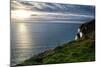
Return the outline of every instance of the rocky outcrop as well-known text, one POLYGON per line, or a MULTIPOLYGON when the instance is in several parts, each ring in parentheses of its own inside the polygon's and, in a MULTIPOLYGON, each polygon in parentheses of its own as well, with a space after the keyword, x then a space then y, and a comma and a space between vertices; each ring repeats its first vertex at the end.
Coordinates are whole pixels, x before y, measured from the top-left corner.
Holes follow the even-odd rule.
POLYGON ((78 28, 78 32, 75 37, 75 41, 76 40, 83 37, 84 36, 88 33, 94 32, 95 30, 95 20, 94 19, 90 21, 83 24, 78 28))

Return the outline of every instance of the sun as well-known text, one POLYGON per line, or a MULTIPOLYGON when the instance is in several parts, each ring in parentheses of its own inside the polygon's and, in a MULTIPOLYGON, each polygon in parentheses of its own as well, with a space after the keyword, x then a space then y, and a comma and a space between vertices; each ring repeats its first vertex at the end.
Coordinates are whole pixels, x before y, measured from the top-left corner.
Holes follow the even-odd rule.
POLYGON ((15 11, 11 11, 13 12, 11 13, 13 18, 18 19, 25 19, 30 17, 31 15, 31 11, 25 10, 13 10, 15 11))

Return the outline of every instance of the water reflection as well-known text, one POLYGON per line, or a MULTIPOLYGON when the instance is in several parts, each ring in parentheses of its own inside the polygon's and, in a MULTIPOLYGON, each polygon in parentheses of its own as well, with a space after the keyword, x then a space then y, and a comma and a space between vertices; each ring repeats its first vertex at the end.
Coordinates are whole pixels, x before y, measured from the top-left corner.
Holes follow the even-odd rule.
POLYGON ((30 39, 29 30, 27 30, 27 27, 25 23, 18 23, 17 26, 18 24, 17 29, 18 29, 17 32, 18 32, 16 36, 18 38, 15 38, 19 40, 17 40, 18 42, 16 43, 21 43, 21 44, 17 46, 22 47, 28 47, 31 42, 30 39))
POLYGON ((11 44, 12 48, 10 49, 12 49, 11 54, 12 52, 11 57, 12 58, 11 61, 13 65, 16 64, 17 64, 31 57, 48 49, 51 49, 57 46, 62 44, 63 43, 67 41, 72 40, 77 32, 77 30, 79 26, 79 24, 65 23, 33 23, 35 22, 31 23, 20 23, 15 22, 11 23, 11 44))
POLYGON ((19 24, 19 28, 18 26, 20 32, 22 33, 26 33, 27 31, 26 27, 24 23, 19 24))
MULTIPOLYGON (((29 58, 30 54, 30 53, 26 51, 28 51, 27 48, 32 48, 31 47, 32 43, 31 43, 30 30, 29 31, 27 27, 29 27, 24 23, 18 23, 17 30, 18 28, 17 32, 18 32, 16 36, 16 39, 18 39, 17 42, 18 44, 17 45, 19 48, 19 56, 23 59, 20 61, 24 61, 22 60, 29 58), (26 50, 23 49, 25 49, 26 47, 26 50)), ((33 51, 31 49, 28 50, 33 51)), ((19 59, 19 58, 18 57, 18 59, 19 59)))
POLYGON ((12 29, 13 31, 11 32, 12 33, 12 56, 13 58, 12 59, 13 64, 16 64, 16 63, 22 62, 24 60, 30 57, 30 52, 26 52, 30 50, 30 51, 33 51, 30 49, 29 50, 27 48, 31 48, 31 45, 32 43, 31 43, 31 38, 29 34, 30 33, 30 30, 27 29, 27 25, 25 23, 12 23, 12 25, 15 25, 13 26, 14 29, 12 29), (26 49, 25 49, 26 48, 26 49))

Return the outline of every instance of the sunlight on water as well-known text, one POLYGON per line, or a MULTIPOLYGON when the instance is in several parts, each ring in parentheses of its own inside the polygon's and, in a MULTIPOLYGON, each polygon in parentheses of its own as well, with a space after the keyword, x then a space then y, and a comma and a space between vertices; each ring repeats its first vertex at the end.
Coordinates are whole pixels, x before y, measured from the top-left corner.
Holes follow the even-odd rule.
POLYGON ((79 24, 75 24, 59 23, 34 23, 35 22, 31 23, 21 23, 21 21, 17 23, 18 22, 15 22, 11 23, 12 27, 11 25, 12 29, 11 27, 11 43, 12 49, 11 54, 12 52, 12 57, 11 55, 12 61, 11 59, 12 65, 14 65, 20 63, 29 58, 33 56, 38 54, 39 53, 43 52, 48 49, 51 49, 61 44, 74 38, 75 33, 76 34, 79 24), (68 33, 69 32, 71 33, 68 33))
POLYGON ((31 42, 30 41, 29 30, 27 30, 27 25, 26 27, 25 23, 21 23, 19 24, 18 25, 18 32, 20 33, 17 33, 17 38, 18 40, 19 38, 18 43, 23 43, 18 45, 18 46, 23 47, 29 47, 29 45, 31 42), (26 43, 26 44, 25 45, 25 43, 26 43))
POLYGON ((28 32, 26 27, 24 23, 22 23, 18 25, 19 27, 18 26, 20 34, 25 33, 27 33, 28 32))
POLYGON ((17 32, 19 33, 16 33, 16 38, 18 49, 18 54, 16 54, 16 57, 18 57, 17 60, 21 62, 29 57, 30 53, 25 53, 28 51, 23 49, 25 48, 31 48, 31 43, 32 45, 31 40, 29 33, 30 33, 28 29, 27 30, 27 25, 25 23, 21 23, 19 24, 18 22, 17 27, 17 32))

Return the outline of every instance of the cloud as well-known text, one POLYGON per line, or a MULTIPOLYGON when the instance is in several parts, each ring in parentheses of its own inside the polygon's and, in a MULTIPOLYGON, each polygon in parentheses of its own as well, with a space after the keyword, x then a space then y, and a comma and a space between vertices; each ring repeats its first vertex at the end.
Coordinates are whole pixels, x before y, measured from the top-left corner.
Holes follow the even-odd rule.
POLYGON ((57 19, 60 23, 60 21, 64 21, 65 22, 70 20, 71 21, 80 21, 89 20, 94 18, 94 7, 90 6, 75 5, 73 5, 65 4, 67 5, 63 4, 52 3, 48 3, 34 2, 30 2, 22 1, 24 2, 20 1, 13 1, 15 0, 11 1, 11 9, 12 11, 21 9, 22 10, 30 10, 32 12, 31 17, 32 18, 26 19, 24 20, 27 21, 32 21, 30 22, 35 21, 49 21, 47 22, 53 21, 57 22, 57 19))

